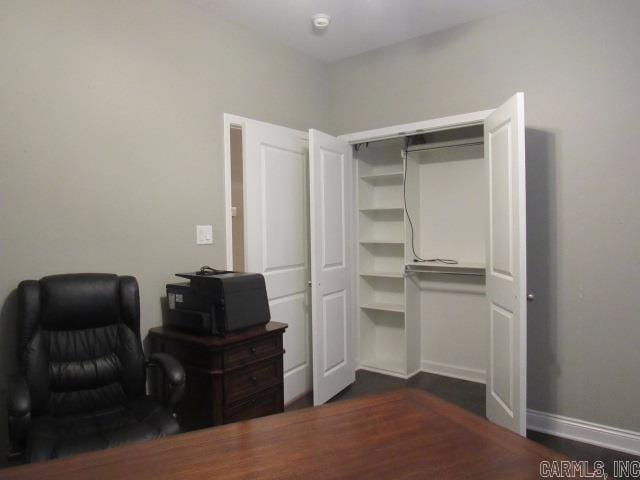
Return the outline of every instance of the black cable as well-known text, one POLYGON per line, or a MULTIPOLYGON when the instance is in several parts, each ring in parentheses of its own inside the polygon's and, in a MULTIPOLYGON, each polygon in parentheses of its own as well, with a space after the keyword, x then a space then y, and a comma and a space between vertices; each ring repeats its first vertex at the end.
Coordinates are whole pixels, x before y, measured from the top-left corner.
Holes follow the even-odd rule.
POLYGON ((423 261, 428 262, 437 262, 449 265, 455 265, 459 263, 457 260, 451 259, 445 259, 435 258, 433 259, 428 259, 423 261))
POLYGON ((410 225, 411 233, 411 245, 414 256, 414 262, 425 262, 426 260, 421 258, 416 252, 415 248, 414 237, 414 227, 407 207, 406 188, 407 171, 408 163, 408 146, 409 140, 405 137, 404 162, 403 189, 404 207, 405 212, 410 225))
POLYGON ((408 137, 405 137, 404 162, 403 190, 404 204, 404 209, 410 225, 411 233, 411 245, 414 258, 414 262, 418 263, 427 262, 437 262, 450 265, 458 264, 458 261, 451 259, 442 259, 438 258, 428 259, 423 259, 416 253, 414 237, 415 237, 413 224, 407 207, 406 190, 406 185, 408 162, 408 150, 409 142, 408 137))
POLYGON ((195 273, 198 275, 204 275, 202 276, 212 275, 220 273, 223 271, 215 269, 209 266, 202 266, 198 272, 195 273))

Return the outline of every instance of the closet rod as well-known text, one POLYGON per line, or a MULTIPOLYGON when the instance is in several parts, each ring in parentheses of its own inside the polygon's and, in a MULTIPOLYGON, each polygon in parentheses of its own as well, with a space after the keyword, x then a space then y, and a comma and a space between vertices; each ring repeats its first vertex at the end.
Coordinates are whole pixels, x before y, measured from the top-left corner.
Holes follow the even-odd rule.
POLYGON ((436 270, 430 269, 432 270, 422 269, 416 269, 409 266, 405 267, 406 272, 411 273, 417 273, 438 274, 457 275, 476 276, 480 276, 484 277, 486 273, 482 272, 475 272, 448 270, 436 270))
POLYGON ((408 148, 407 151, 409 153, 453 147, 483 145, 485 140, 481 138, 475 138, 468 141, 456 141, 435 143, 431 145, 426 144, 413 146, 408 148))

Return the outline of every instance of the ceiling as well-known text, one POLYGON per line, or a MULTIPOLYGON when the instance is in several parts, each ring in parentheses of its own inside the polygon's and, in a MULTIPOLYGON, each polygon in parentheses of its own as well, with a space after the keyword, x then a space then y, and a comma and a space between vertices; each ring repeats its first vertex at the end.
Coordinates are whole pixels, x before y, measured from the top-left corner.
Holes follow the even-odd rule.
POLYGON ((523 5, 529 0, 189 0, 227 20, 263 34, 306 54, 325 61, 333 61, 481 18, 495 15, 503 11, 523 5), (332 16, 331 26, 323 33, 314 32, 309 18, 315 13, 326 13, 332 16))

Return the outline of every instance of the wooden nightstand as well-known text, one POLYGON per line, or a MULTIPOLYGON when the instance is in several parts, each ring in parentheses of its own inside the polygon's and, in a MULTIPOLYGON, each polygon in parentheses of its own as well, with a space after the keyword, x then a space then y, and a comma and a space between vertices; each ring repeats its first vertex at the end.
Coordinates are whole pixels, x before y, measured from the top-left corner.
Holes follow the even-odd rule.
POLYGON ((176 406, 176 412, 183 431, 198 429, 283 412, 283 347, 282 336, 288 325, 271 321, 265 325, 222 336, 201 336, 163 327, 152 328, 149 332, 152 351, 169 353, 181 362, 186 372, 186 387, 184 397, 176 406))

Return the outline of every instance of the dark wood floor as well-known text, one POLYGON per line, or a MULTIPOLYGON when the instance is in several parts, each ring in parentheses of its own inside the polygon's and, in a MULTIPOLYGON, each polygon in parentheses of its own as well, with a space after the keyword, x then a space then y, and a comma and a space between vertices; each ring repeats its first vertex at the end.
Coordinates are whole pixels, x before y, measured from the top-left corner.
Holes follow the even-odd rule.
MULTIPOLYGON (((485 385, 477 383, 421 372, 406 380, 361 370, 356 373, 356 382, 330 400, 332 402, 353 398, 372 393, 378 393, 403 388, 415 388, 422 389, 476 414, 485 417, 485 385)), ((604 462, 607 473, 612 474, 614 460, 640 460, 639 457, 575 441, 565 439, 529 430, 526 434, 528 438, 562 453, 575 460, 600 461, 604 462)), ((313 406, 311 393, 287 406, 285 410, 290 411, 313 406)))

